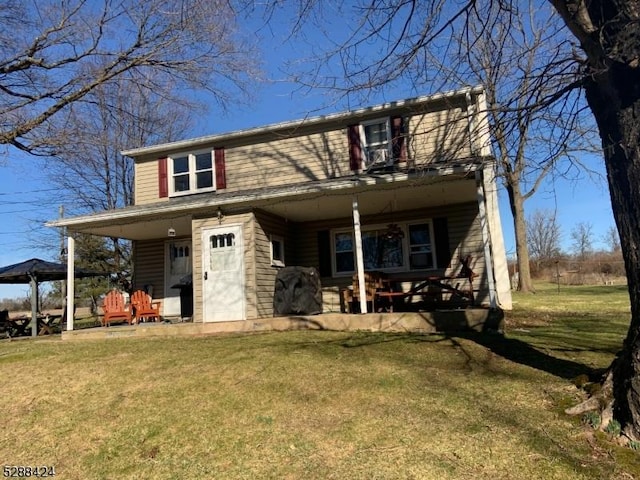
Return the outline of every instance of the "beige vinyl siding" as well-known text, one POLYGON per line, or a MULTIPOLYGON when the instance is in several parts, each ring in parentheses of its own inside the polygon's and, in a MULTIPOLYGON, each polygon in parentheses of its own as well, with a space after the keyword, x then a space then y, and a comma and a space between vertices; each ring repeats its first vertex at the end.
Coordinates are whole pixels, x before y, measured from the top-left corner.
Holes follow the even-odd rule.
POLYGON ((408 130, 409 140, 409 146, 408 151, 409 161, 418 166, 436 162, 445 162, 454 159, 469 158, 472 154, 470 143, 469 128, 465 110, 461 108, 432 112, 410 118, 408 130))
POLYGON ((143 289, 147 285, 153 286, 153 296, 154 300, 163 300, 164 296, 164 275, 165 257, 164 259, 165 246, 164 239, 149 241, 136 241, 134 247, 134 259, 135 269, 133 281, 133 285, 134 289, 143 289))
POLYGON ((227 191, 231 191, 293 184, 338 177, 350 174, 346 130, 336 130, 289 138, 279 138, 266 142, 225 149, 227 182, 227 191))
POLYGON ((135 167, 134 197, 136 205, 155 203, 161 201, 167 201, 169 198, 159 198, 158 160, 154 158, 149 160, 136 162, 135 167))
MULTIPOLYGON (((478 276, 474 279, 474 289, 479 290, 476 294, 476 303, 483 304, 489 302, 489 286, 486 272, 482 232, 477 203, 465 204, 468 208, 460 206, 447 207, 452 210, 448 217, 449 240, 452 262, 452 267, 446 271, 447 276, 459 273, 461 265, 458 259, 471 255, 472 259, 470 267, 478 276)), ((466 288, 467 284, 462 286, 466 288)))
POLYGON ((271 235, 277 235, 283 239, 285 248, 285 265, 296 265, 293 263, 289 264, 289 260, 294 258, 290 246, 292 243, 288 234, 287 222, 281 218, 262 211, 255 211, 255 217, 256 221, 255 226, 255 247, 256 269, 257 307, 257 313, 259 317, 268 317, 273 316, 273 296, 275 285, 275 279, 279 268, 271 265, 271 254, 270 243, 271 235))
POLYGON ((256 289, 256 268, 254 243, 255 239, 254 228, 254 217, 252 213, 224 216, 220 223, 217 218, 194 218, 192 225, 193 254, 195 259, 193 276, 194 282, 194 321, 203 322, 203 256, 202 233, 203 229, 212 228, 228 225, 242 225, 243 232, 244 254, 245 282, 246 319, 253 319, 258 318, 257 312, 256 289))

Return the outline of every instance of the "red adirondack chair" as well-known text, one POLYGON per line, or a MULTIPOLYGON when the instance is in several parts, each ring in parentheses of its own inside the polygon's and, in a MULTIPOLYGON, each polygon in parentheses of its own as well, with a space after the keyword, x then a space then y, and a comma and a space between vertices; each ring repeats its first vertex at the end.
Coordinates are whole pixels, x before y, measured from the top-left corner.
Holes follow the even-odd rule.
POLYGON ((135 318, 138 323, 144 320, 147 321, 152 319, 157 322, 161 320, 160 315, 160 309, 161 301, 153 301, 150 295, 141 290, 135 290, 131 296, 131 303, 135 312, 135 318))
POLYGON ((112 290, 105 296, 103 306, 104 314, 102 320, 102 326, 109 326, 112 320, 123 320, 130 324, 132 323, 132 313, 128 306, 125 306, 123 294, 116 290, 112 290))

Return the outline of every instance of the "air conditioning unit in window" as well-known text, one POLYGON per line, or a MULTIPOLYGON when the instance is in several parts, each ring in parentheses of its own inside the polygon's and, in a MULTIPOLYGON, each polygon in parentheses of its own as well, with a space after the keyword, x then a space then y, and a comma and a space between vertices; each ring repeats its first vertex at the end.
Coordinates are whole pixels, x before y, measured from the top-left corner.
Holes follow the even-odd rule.
POLYGON ((389 154, 389 151, 385 148, 381 149, 372 149, 367 152, 366 165, 365 164, 366 169, 378 167, 384 167, 393 165, 393 161, 389 154))

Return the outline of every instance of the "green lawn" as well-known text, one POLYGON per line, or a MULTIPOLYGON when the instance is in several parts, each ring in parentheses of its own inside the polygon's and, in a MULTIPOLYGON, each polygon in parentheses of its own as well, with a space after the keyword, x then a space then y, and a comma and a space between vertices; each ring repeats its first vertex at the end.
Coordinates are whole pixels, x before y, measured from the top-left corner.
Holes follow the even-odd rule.
POLYGON ((628 322, 628 301, 623 287, 562 287, 559 294, 553 285, 532 296, 515 295, 515 310, 506 316, 506 336, 347 333, 315 331, 223 336, 62 342, 56 339, 0 341, 0 373, 2 377, 3 427, 0 433, 0 455, 3 465, 54 465, 59 479, 452 479, 640 479, 640 452, 617 446, 606 434, 592 431, 580 418, 567 417, 562 411, 585 395, 571 383, 571 378, 606 367, 620 345, 628 322))

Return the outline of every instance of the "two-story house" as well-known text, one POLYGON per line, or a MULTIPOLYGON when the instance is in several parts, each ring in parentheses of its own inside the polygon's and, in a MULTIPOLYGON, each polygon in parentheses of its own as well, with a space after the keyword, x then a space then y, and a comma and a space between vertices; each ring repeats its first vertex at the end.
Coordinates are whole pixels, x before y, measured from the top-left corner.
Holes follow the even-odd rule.
POLYGON ((320 272, 324 312, 340 312, 340 289, 351 284, 354 271, 375 270, 391 274, 450 273, 459 268, 460 257, 472 256, 477 304, 511 309, 511 296, 497 198, 495 162, 491 152, 484 92, 480 86, 334 114, 123 151, 135 161, 135 206, 53 221, 48 224, 75 232, 130 239, 134 245, 135 286, 151 288, 154 298, 162 301, 162 316, 180 315, 180 290, 173 287, 191 273, 193 280, 193 322, 239 321, 273 317, 274 280, 280 267, 292 265, 314 267, 320 272))

